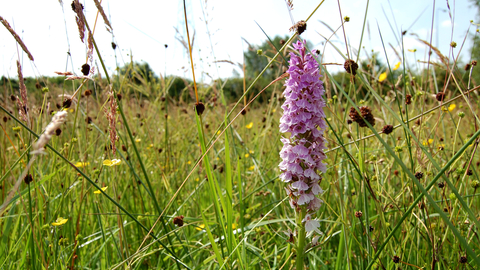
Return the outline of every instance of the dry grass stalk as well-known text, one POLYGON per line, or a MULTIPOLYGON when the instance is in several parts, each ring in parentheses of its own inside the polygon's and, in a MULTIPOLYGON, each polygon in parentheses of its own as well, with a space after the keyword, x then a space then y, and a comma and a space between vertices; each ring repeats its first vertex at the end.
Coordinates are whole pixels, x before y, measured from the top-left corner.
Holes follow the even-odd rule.
POLYGON ((6 27, 9 32, 10 32, 17 42, 28 56, 31 61, 34 61, 34 59, 32 55, 29 51, 28 49, 21 39, 11 27, 7 21, 0 16, 0 20, 2 24, 6 27))
POLYGON ((80 4, 79 0, 74 0, 72 3, 72 8, 73 10, 76 14, 76 22, 78 27, 79 33, 80 38, 83 43, 84 41, 86 27, 85 24, 85 17, 83 11, 83 6, 84 5, 80 4))
POLYGON ((112 28, 113 29, 105 13, 101 4, 98 0, 94 0, 96 6, 99 12, 102 16, 104 20, 104 23, 108 26, 107 31, 111 32, 112 28))
POLYGON ((110 105, 109 107, 105 106, 104 109, 105 114, 107 119, 109 123, 109 134, 113 155, 115 155, 116 151, 116 147, 115 143, 118 139, 118 137, 116 131, 115 118, 116 112, 118 107, 114 92, 113 93, 112 86, 110 86, 110 90, 108 96, 110 105))
POLYGON ((440 59, 443 64, 448 67, 448 62, 446 57, 444 56, 443 55, 438 48, 435 47, 428 42, 424 40, 420 39, 418 39, 418 40, 431 48, 437 55, 440 59))
POLYGON ((53 135, 55 135, 56 130, 61 127, 62 124, 66 121, 67 113, 66 111, 59 111, 53 116, 52 121, 46 126, 45 131, 40 137, 33 147, 34 151, 31 152, 31 154, 36 155, 45 153, 44 150, 46 145, 50 140, 53 135))
POLYGON ((26 87, 24 83, 24 79, 23 77, 21 64, 17 60, 17 68, 19 83, 20 92, 21 96, 21 100, 17 98, 17 102, 19 109, 19 113, 22 118, 25 122, 28 122, 28 116, 27 95, 27 91, 26 87))
POLYGON ((53 73, 56 73, 58 75, 68 76, 75 75, 71 72, 62 72, 56 71, 53 73))

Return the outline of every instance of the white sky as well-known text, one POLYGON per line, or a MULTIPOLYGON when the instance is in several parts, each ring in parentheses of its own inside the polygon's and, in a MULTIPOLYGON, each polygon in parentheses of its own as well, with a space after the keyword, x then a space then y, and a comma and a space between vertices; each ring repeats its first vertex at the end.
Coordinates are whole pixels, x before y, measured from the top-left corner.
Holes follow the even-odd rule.
MULTIPOLYGON (((132 52, 134 61, 147 61, 156 74, 164 73, 192 77, 188 68, 190 63, 185 50, 177 39, 176 27, 186 38, 182 1, 144 1, 104 0, 102 4, 111 21, 114 36, 105 30, 103 19, 99 15, 95 37, 110 74, 114 72, 117 62, 121 66, 129 62, 132 52), (117 60, 111 45, 113 39, 117 45, 117 60), (168 43, 168 49, 163 48, 168 43)), ((276 35, 288 35, 292 24, 284 0, 233 1, 229 0, 187 0, 190 35, 195 31, 194 60, 197 79, 209 82, 207 73, 214 78, 231 76, 235 67, 230 64, 218 64, 218 72, 215 67, 213 53, 217 60, 229 60, 242 63, 242 52, 248 48, 241 38, 245 38, 251 44, 261 44, 266 38, 255 22, 255 20, 272 39, 276 35), (206 30, 205 18, 208 23, 210 37, 206 30)), ((71 1, 53 1, 23 0, 0 1, 0 16, 7 20, 22 38, 35 59, 32 63, 19 47, 19 57, 14 37, 0 24, 0 76, 16 77, 16 60, 20 59, 23 64, 24 76, 54 76, 54 71, 72 71, 80 75, 80 69, 86 58, 86 47, 80 40, 75 21, 75 15, 71 8, 71 1), (72 57, 67 64, 67 53, 69 49, 72 57)), ((436 2, 433 43, 445 55, 449 55, 449 45, 452 39, 459 45, 453 51, 458 54, 472 19, 477 23, 476 10, 467 0, 449 1, 454 21, 452 25, 447 9, 447 1, 394 1, 372 0, 369 4, 368 16, 360 58, 365 58, 373 50, 380 52, 381 61, 385 62, 385 55, 380 41, 377 23, 382 34, 391 64, 399 61, 388 44, 401 51, 387 18, 397 33, 407 29, 408 33, 404 38, 405 49, 418 49, 415 54, 404 51, 411 67, 423 68, 414 59, 425 59, 426 47, 417 41, 410 33, 417 33, 422 39, 429 40, 432 21, 433 2, 436 2)), ((337 30, 341 22, 337 0, 326 0, 307 24, 307 31, 301 36, 322 50, 323 36, 330 36, 332 32, 318 21, 322 21, 337 30)), ((344 25, 349 44, 357 51, 359 45, 367 1, 354 0, 340 1, 343 16, 349 16, 351 21, 344 25)), ((292 15, 296 21, 306 19, 321 1, 295 0, 292 15)), ((326 48, 324 62, 344 63, 343 57, 329 44, 326 48)), ((90 27, 94 25, 96 9, 93 1, 82 1, 90 27)), ((339 29, 337 37, 332 37, 332 42, 346 55, 343 32, 339 29)), ((462 51, 462 61, 469 61, 470 35, 462 51)), ((472 25, 468 33, 473 34, 478 26, 472 25)))

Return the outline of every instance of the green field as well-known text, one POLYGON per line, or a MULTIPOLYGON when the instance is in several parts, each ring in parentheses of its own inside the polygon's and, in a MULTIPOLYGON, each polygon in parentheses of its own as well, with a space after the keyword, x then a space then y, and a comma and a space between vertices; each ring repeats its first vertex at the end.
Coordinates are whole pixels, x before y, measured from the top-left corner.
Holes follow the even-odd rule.
MULTIPOLYGON (((291 209, 279 166, 282 134, 279 129, 290 52, 296 53, 291 44, 299 39, 298 31, 286 37, 265 37, 272 40, 246 51, 245 77, 217 78, 207 83, 171 75, 155 75, 148 65, 132 61, 110 73, 106 72, 100 52, 93 46, 90 51, 100 63, 94 77, 66 80, 69 76, 25 78, 27 92, 22 92, 22 79, 2 77, 0 95, 0 269, 376 269, 480 269, 480 157, 478 153, 480 116, 479 75, 475 50, 460 60, 450 53, 441 51, 426 41, 425 46, 432 51, 431 62, 426 69, 410 68, 406 62, 385 58, 385 49, 359 59, 355 76, 349 69, 333 72, 318 58, 325 94, 327 129, 324 134, 327 171, 320 174, 323 204, 314 216, 320 223, 320 233, 307 234, 303 243, 301 214, 291 209), (47 130, 54 126, 42 152, 37 139, 47 130), (357 115, 371 108, 374 120, 366 122, 357 115), (64 114, 66 118, 56 125, 51 120, 64 114)), ((85 41, 94 23, 104 26, 100 17, 96 22, 86 20, 85 41)), ((357 57, 343 53, 345 60, 357 57)))

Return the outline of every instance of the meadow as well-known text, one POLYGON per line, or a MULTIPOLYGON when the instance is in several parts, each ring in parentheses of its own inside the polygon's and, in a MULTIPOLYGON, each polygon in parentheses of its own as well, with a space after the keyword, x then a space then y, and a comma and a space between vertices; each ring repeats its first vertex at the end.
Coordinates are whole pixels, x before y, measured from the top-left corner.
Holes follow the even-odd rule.
MULTIPOLYGON (((480 120, 477 59, 460 59, 450 52, 442 52, 425 40, 425 47, 431 51, 423 69, 410 69, 403 59, 407 49, 398 52, 399 59, 387 59, 383 50, 359 60, 351 51, 336 47, 345 59, 345 70, 332 73, 319 55, 315 54, 325 91, 325 173, 319 172, 322 204, 316 215, 321 233, 308 233, 301 244, 298 215, 289 204, 285 182, 279 179, 283 133, 279 131, 290 53, 299 54, 292 46, 301 36, 298 24, 287 38, 267 37, 262 51, 253 44, 249 60, 265 63, 256 74, 252 65, 243 66, 245 74, 255 74, 247 78, 217 78, 208 83, 161 74, 154 76, 147 66, 132 62, 113 73, 107 73, 89 24, 108 24, 107 18, 93 22, 82 19, 78 1, 73 1, 80 30, 83 23, 87 65, 94 57, 101 64, 82 67, 82 75, 60 72, 58 77, 23 78, 20 63, 18 78, 2 78, 0 98, 0 231, 0 269, 356 269, 478 269, 480 265, 480 207, 479 156, 477 152, 480 120)), ((18 44, 27 56, 30 44, 18 44)))

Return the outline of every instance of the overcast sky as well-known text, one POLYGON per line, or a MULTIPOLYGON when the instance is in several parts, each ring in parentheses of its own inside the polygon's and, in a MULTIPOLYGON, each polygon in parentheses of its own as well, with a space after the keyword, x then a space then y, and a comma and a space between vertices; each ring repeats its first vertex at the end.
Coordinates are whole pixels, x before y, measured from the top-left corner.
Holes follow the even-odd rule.
MULTIPOLYGON (((190 64, 183 46, 176 38, 186 37, 182 1, 143 1, 105 0, 101 3, 111 21, 113 33, 107 32, 101 17, 97 20, 95 37, 110 74, 114 72, 116 65, 122 66, 131 60, 148 62, 157 75, 164 73, 192 77, 188 68, 190 64), (111 47, 112 40, 118 45, 116 52, 111 47)), ((284 0, 233 1, 229 0, 187 0, 187 7, 190 35, 195 31, 194 52, 197 78, 208 82, 210 77, 230 77, 236 67, 225 63, 215 65, 214 59, 242 62, 242 52, 248 48, 242 38, 253 44, 261 44, 266 38, 258 25, 271 37, 289 35, 292 23, 284 0)), ((11 1, 0 1, 0 16, 7 20, 22 38, 35 59, 32 63, 16 44, 9 32, 0 24, 0 76, 16 77, 16 60, 23 62, 24 76, 54 76, 54 71, 72 71, 78 74, 86 58, 86 47, 80 40, 70 1, 15 0, 11 1)), ((372 0, 369 4, 365 31, 360 58, 364 59, 373 50, 378 52, 385 63, 385 57, 380 40, 379 29, 382 34, 390 61, 395 63, 399 61, 389 44, 401 51, 398 39, 402 30, 408 30, 403 40, 405 49, 417 49, 416 53, 404 51, 411 67, 423 68, 414 59, 425 59, 426 47, 417 41, 413 33, 426 40, 430 40, 432 23, 433 2, 436 2, 435 11, 433 42, 445 55, 449 55, 451 39, 459 45, 452 51, 457 55, 468 31, 469 35, 462 51, 462 61, 469 61, 470 39, 478 26, 470 24, 470 19, 478 23, 477 10, 466 0, 458 1, 425 1, 417 0, 396 1, 372 0)), ((311 18, 302 37, 314 44, 315 48, 324 49, 323 36, 329 37, 332 33, 326 25, 335 30, 341 25, 338 2, 333 0, 326 0, 311 18)), ((355 52, 359 46, 367 1, 353 0, 342 0, 341 5, 342 17, 349 16, 351 21, 345 24, 346 38, 355 52)), ((305 20, 321 1, 293 1, 294 8, 291 12, 295 21, 305 20)), ((330 45, 326 45, 324 62, 344 63, 343 57, 330 45)), ((93 27, 97 10, 93 1, 80 1, 84 5, 87 22, 93 27)), ((346 55, 345 42, 341 28, 330 41, 346 55)))

